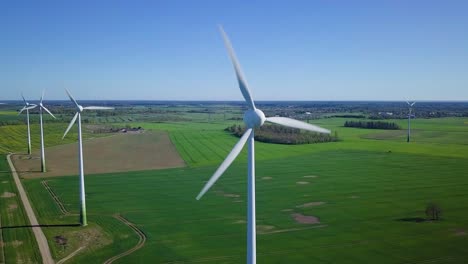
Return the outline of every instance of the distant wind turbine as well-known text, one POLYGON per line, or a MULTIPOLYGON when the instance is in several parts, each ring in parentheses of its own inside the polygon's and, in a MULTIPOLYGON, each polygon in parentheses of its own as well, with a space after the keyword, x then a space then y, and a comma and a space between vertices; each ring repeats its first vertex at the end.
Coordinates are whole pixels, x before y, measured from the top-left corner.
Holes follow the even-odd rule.
POLYGON ((78 118, 78 130, 79 158, 79 162, 80 184, 80 200, 81 204, 80 213, 80 222, 82 226, 86 226, 87 224, 86 206, 85 195, 84 173, 83 154, 82 140, 81 117, 81 113, 85 110, 111 110, 115 108, 111 107, 91 106, 83 107, 80 105, 76 101, 66 88, 66 92, 71 101, 73 102, 76 107, 76 113, 71 121, 62 138, 63 140, 67 134, 78 118))
POLYGON ((277 124, 316 132, 330 134, 329 130, 313 125, 286 117, 265 117, 264 113, 256 107, 247 83, 229 40, 221 25, 220 31, 225 43, 228 52, 233 64, 241 92, 248 106, 248 110, 245 113, 243 119, 247 129, 242 137, 203 188, 196 198, 198 200, 209 190, 231 164, 239 154, 248 140, 248 203, 247 244, 247 263, 251 264, 256 263, 256 238, 255 193, 255 164, 254 141, 254 130, 263 125, 265 121, 277 124))
POLYGON ((42 172, 46 172, 45 157, 45 146, 44 139, 43 124, 42 111, 44 110, 55 119, 56 118, 43 104, 44 91, 43 91, 40 99, 39 106, 40 129, 41 143, 41 170, 42 172))
POLYGON ((31 142, 30 129, 29 114, 29 110, 31 110, 37 107, 37 105, 35 104, 31 104, 25 100, 23 94, 21 94, 24 104, 23 108, 22 108, 18 114, 18 115, 22 113, 25 109, 26 111, 27 129, 28 150, 28 155, 31 155, 31 142))
POLYGON ((408 105, 409 110, 408 115, 408 125, 407 138, 407 142, 410 142, 411 126, 411 118, 415 117, 414 113, 413 115, 412 112, 412 108, 413 106, 416 102, 409 103, 411 102, 407 101, 406 102, 408 105))

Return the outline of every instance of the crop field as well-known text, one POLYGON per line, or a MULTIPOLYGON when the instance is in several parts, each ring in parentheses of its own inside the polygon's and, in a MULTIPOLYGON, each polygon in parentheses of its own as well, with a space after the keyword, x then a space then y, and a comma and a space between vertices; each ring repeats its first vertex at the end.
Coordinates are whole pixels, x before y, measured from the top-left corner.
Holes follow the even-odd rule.
MULTIPOLYGON (((0 126, 0 154, 5 154, 10 152, 19 153, 27 153, 27 125, 10 125, 8 126, 0 126)), ((77 132, 75 128, 70 131, 66 138, 62 140, 63 135, 68 125, 64 123, 44 123, 44 139, 46 147, 54 146, 69 143, 76 142, 77 138, 77 132)), ((40 149, 40 125, 31 123, 31 141, 32 149, 40 149)), ((85 131, 83 134, 84 139, 88 139, 96 137, 101 137, 105 135, 101 134, 92 134, 85 131)))
POLYGON ((28 228, 29 222, 25 213, 15 185, 11 176, 9 168, 5 156, 0 155, 0 239, 0 263, 38 263, 41 259, 32 231, 28 228))
MULTIPOLYGON (((257 165, 257 258, 264 263, 463 263, 468 257, 468 147, 462 143, 468 131, 465 118, 415 120, 411 126, 426 133, 414 134, 414 142, 406 143, 404 138, 378 138, 374 136, 387 131, 341 127, 345 119, 331 118, 316 120, 318 124, 337 132, 342 141, 333 143, 306 145, 281 145, 256 143, 257 165), (425 213, 426 205, 434 201, 444 210, 440 221, 427 221, 425 213)), ((119 214, 132 223, 146 235, 146 241, 142 248, 119 259, 115 263, 151 262, 156 263, 242 263, 245 258, 246 225, 246 154, 244 150, 228 171, 200 202, 194 198, 238 139, 222 131, 230 122, 136 123, 131 126, 142 126, 146 129, 167 131, 188 167, 147 171, 100 174, 86 179, 87 200, 90 226, 80 230, 94 234, 94 242, 85 241, 76 234, 80 228, 73 225, 78 223, 78 180, 76 176, 69 177, 47 178, 47 183, 67 212, 63 213, 43 184, 44 179, 24 179, 23 183, 35 202, 35 209, 41 223, 56 225, 72 225, 45 228, 54 257, 58 260, 83 247, 85 247, 66 263, 101 262, 132 248, 138 241, 138 236, 114 215, 119 214), (70 238, 69 246, 64 248, 53 241, 58 234, 70 238)), ((399 120, 401 126, 405 128, 405 120, 399 120)))
MULTIPOLYGON (((83 145, 85 170, 86 174, 106 173, 111 172, 159 169, 184 166, 185 164, 178 154, 176 149, 165 132, 161 131, 155 131, 153 132, 121 133, 106 137, 97 138, 85 141, 83 145)), ((34 151, 31 156, 27 155, 16 155, 12 156, 15 166, 20 173, 20 176, 26 178, 74 175, 78 174, 78 143, 73 143, 51 147, 46 149, 47 173, 40 172, 40 155, 39 151, 34 151)))

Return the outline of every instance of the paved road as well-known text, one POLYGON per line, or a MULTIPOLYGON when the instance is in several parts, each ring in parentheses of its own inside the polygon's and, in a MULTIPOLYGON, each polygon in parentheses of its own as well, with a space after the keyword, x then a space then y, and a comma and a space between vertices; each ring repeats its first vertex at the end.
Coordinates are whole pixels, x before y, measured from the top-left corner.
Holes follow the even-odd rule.
POLYGON ((54 264, 54 261, 51 255, 47 240, 39 224, 29 201, 26 193, 19 178, 15 168, 10 158, 11 154, 10 153, 7 157, 8 162, 15 182, 20 196, 27 215, 29 219, 32 229, 37 241, 42 258, 42 262, 45 264, 54 264))

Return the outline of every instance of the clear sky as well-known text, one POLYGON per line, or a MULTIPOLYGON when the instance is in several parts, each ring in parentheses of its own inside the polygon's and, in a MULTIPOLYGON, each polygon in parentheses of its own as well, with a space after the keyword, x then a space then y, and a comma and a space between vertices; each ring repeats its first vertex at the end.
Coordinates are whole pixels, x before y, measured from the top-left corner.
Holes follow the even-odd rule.
POLYGON ((399 100, 407 98, 418 100, 468 100, 468 1, 409 1, 405 0, 371 1, 219 1, 177 1, 113 1, 0 1, 0 99, 18 99, 22 90, 27 97, 38 98, 42 89, 46 89, 46 99, 66 99, 64 88, 68 88, 79 99, 112 99, 185 100, 242 100, 234 73, 216 25, 221 23, 230 37, 253 93, 254 98, 260 100, 399 100))

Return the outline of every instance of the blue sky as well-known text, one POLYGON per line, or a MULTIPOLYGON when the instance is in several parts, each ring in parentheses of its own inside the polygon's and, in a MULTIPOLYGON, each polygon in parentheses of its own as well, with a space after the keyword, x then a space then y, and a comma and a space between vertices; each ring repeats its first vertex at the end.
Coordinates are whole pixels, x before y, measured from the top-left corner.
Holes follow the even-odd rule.
POLYGON ((40 96, 40 90, 46 89, 46 99, 66 99, 64 88, 69 88, 78 99, 211 100, 242 100, 234 73, 216 25, 221 23, 230 37, 253 93, 254 98, 260 100, 402 100, 406 98, 418 100, 468 100, 468 1, 203 1, 173 1, 0 1, 0 99, 19 99, 20 92, 33 99, 40 96))

